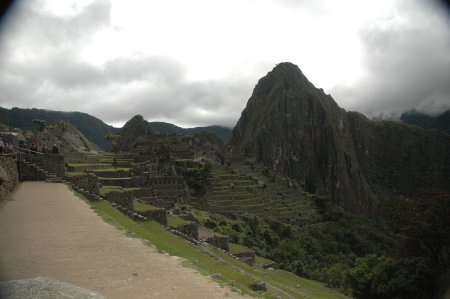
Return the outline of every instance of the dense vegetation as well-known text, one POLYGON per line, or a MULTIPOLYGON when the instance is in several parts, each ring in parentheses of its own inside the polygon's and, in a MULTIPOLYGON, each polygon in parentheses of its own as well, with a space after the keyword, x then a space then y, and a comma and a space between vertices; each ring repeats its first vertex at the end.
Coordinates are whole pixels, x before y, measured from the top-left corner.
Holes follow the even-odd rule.
POLYGON ((198 168, 186 168, 183 174, 185 180, 190 190, 192 195, 201 195, 205 193, 210 183, 210 175, 212 166, 211 162, 207 161, 198 168))
POLYGON ((447 193, 437 192, 423 192, 409 199, 403 197, 390 199, 379 211, 384 214, 390 230, 375 223, 365 217, 352 215, 343 211, 324 198, 316 199, 317 208, 323 219, 323 223, 302 227, 296 227, 272 220, 264 219, 257 216, 246 216, 232 220, 208 220, 205 224, 216 231, 229 236, 231 241, 254 249, 258 255, 271 259, 279 263, 280 268, 293 272, 300 276, 318 280, 358 298, 431 298, 440 296, 449 284, 450 232, 450 197, 447 193))

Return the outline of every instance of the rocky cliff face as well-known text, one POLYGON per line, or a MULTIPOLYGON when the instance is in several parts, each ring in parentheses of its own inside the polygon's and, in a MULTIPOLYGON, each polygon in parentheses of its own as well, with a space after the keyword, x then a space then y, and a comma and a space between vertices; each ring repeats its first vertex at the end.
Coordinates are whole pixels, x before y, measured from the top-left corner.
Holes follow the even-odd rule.
POLYGON ((314 87, 302 73, 298 67, 290 63, 281 63, 258 82, 233 132, 231 144, 248 153, 253 154, 268 167, 298 180, 305 190, 313 193, 326 194, 347 210, 371 215, 375 199, 396 194, 406 194, 420 187, 449 188, 448 178, 450 165, 450 139, 447 135, 391 122, 372 122, 359 113, 347 112, 338 106, 332 98, 321 90, 314 87))
POLYGON ((27 131, 25 135, 30 145, 33 140, 37 140, 41 146, 45 144, 50 151, 54 143, 56 144, 62 152, 76 152, 93 151, 97 152, 101 150, 99 147, 90 141, 68 121, 62 121, 58 120, 47 126, 31 131, 27 131))
POLYGON ((138 146, 143 144, 149 140, 154 133, 150 127, 148 122, 140 115, 136 115, 125 124, 117 133, 117 134, 122 136, 122 140, 120 150, 123 151, 128 151, 138 146))

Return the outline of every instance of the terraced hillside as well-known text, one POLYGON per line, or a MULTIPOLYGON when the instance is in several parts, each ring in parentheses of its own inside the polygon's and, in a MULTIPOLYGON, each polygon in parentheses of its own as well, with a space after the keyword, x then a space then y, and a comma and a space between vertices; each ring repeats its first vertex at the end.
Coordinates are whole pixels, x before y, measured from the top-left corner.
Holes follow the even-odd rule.
POLYGON ((302 191, 287 179, 275 174, 268 174, 262 166, 257 164, 249 159, 240 161, 234 162, 232 166, 225 166, 218 163, 213 163, 213 167, 211 173, 211 183, 207 198, 196 201, 198 207, 205 209, 211 212, 222 214, 250 214, 261 215, 267 218, 274 218, 282 221, 288 223, 300 225, 309 224, 318 221, 313 200, 314 200, 314 195, 302 191))

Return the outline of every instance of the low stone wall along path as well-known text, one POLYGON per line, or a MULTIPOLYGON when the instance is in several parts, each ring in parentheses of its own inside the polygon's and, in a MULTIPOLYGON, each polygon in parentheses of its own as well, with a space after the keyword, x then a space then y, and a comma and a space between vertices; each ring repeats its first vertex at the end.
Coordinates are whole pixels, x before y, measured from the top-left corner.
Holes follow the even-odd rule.
POLYGON ((6 203, 0 210, 0 280, 32 279, 38 277, 47 277, 92 290, 111 298, 244 298, 238 294, 220 286, 209 278, 201 275, 197 271, 182 266, 180 259, 159 253, 155 248, 144 244, 142 240, 128 237, 122 232, 104 221, 89 208, 88 204, 77 197, 62 183, 24 182, 13 196, 13 200, 6 203))

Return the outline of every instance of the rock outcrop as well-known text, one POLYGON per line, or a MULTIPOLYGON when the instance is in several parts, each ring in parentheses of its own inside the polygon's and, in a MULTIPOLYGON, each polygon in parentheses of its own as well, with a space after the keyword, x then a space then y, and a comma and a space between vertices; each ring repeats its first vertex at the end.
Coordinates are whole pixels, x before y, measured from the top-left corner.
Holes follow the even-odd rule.
POLYGON ((74 126, 70 122, 58 120, 49 125, 30 131, 25 132, 25 135, 30 145, 32 140, 37 140, 41 146, 45 144, 50 151, 54 143, 56 144, 62 152, 79 152, 100 151, 99 147, 90 141, 74 126))
POLYGON ((127 122, 117 133, 117 134, 122 136, 121 144, 119 150, 124 151, 128 151, 141 145, 146 143, 150 139, 154 132, 150 127, 148 122, 140 115, 136 115, 127 122))
POLYGON ((258 82, 233 132, 231 144, 248 154, 253 155, 268 167, 298 181, 304 190, 313 193, 326 194, 346 210, 371 215, 376 200, 398 194, 408 194, 420 188, 433 188, 449 190, 450 164, 450 136, 435 130, 427 130, 388 121, 372 121, 357 112, 347 112, 338 106, 331 96, 316 88, 302 73, 296 65, 289 63, 281 63, 258 82))

